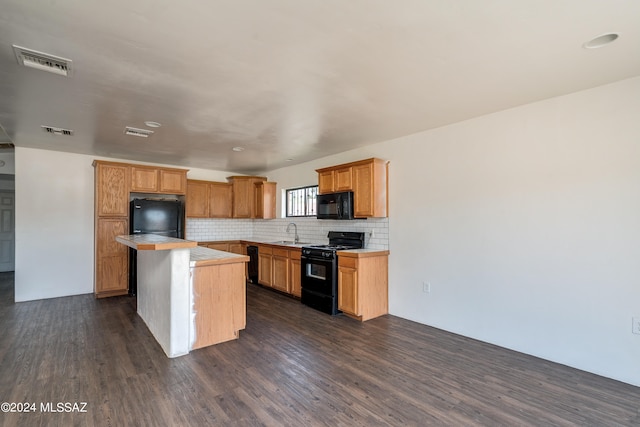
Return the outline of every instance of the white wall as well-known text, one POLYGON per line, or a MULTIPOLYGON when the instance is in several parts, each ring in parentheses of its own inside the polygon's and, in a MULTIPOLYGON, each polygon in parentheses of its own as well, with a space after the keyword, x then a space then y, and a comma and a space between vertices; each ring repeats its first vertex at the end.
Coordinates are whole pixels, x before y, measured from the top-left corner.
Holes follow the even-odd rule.
POLYGON ((269 173, 269 179, 289 187, 314 183, 314 168, 375 156, 390 160, 390 312, 395 315, 640 386, 640 335, 631 334, 631 316, 640 316, 640 119, 640 77, 605 86, 528 105, 269 173), (422 293, 422 281, 431 282, 431 293, 422 293))
POLYGON ((16 175, 15 189, 16 197, 15 300, 22 301, 93 292, 93 175, 92 158, 81 155, 15 147, 16 175))

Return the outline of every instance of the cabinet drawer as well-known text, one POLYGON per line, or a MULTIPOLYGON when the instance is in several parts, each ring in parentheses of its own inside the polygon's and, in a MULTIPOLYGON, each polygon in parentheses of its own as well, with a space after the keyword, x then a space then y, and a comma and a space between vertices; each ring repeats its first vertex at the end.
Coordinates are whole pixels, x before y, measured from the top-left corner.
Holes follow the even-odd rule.
POLYGON ((274 256, 285 257, 287 257, 287 259, 289 255, 289 251, 287 249, 273 248, 273 252, 272 252, 274 256))
POLYGON ((338 257, 338 263, 340 267, 355 268, 356 268, 357 264, 357 260, 356 258, 344 257, 338 257))
POLYGON ((273 251, 272 247, 268 246, 264 246, 260 245, 259 248, 259 254, 272 254, 273 252, 273 251))
POLYGON ((301 258, 301 250, 290 250, 289 252, 290 256, 289 254, 290 259, 295 260, 300 260, 301 258))

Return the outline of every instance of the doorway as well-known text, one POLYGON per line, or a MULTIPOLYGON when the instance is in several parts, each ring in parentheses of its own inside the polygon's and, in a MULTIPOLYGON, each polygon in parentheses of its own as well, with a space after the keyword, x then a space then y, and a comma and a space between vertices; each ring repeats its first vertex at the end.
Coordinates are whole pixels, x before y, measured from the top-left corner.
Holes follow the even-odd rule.
POLYGON ((15 191, 0 190, 0 272, 7 272, 15 270, 15 191))

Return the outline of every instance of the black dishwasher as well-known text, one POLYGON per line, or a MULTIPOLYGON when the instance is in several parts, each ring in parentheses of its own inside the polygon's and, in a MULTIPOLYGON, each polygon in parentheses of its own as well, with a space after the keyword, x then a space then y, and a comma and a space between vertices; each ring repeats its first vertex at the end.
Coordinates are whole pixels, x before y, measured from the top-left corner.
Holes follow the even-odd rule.
POLYGON ((248 263, 248 281, 251 283, 258 284, 258 247, 250 244, 247 248, 247 254, 250 259, 248 263))

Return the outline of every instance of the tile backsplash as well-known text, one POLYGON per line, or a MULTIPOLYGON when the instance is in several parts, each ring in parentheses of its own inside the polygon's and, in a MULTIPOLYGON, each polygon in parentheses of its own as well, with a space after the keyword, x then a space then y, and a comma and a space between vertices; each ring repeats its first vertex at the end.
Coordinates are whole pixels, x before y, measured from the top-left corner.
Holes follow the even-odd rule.
POLYGON ((348 231, 365 232, 365 248, 385 250, 389 248, 389 241, 388 218, 378 218, 363 220, 321 220, 299 217, 301 218, 283 218, 267 220, 217 219, 204 219, 188 218, 186 222, 186 238, 190 240, 203 241, 247 239, 266 240, 293 240, 294 232, 292 226, 290 233, 286 232, 287 225, 292 222, 297 225, 298 233, 301 242, 328 243, 327 235, 329 231, 348 231))

